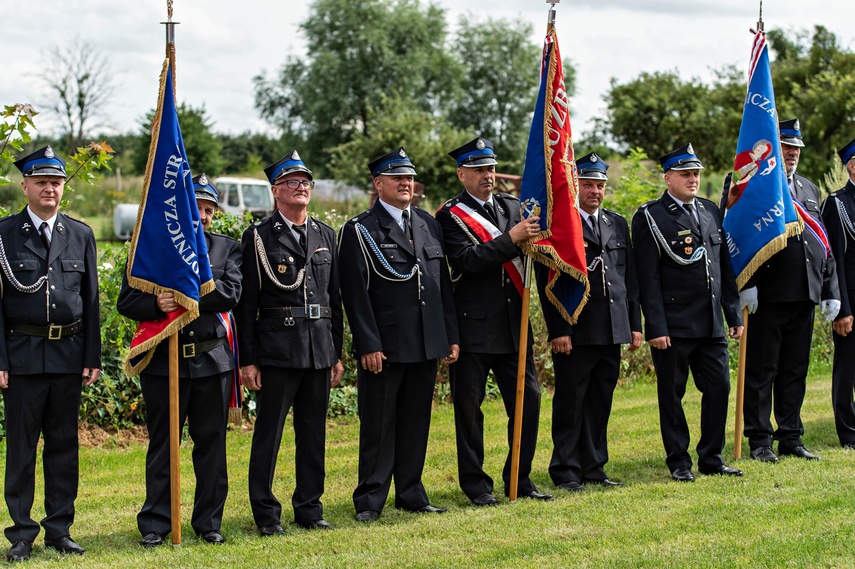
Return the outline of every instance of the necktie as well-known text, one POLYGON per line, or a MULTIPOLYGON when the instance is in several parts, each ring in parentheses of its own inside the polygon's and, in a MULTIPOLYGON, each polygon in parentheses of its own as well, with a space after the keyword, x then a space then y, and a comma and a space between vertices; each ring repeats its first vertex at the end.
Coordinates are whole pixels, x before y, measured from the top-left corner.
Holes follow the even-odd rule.
POLYGON ((39 228, 39 232, 42 240, 45 246, 49 251, 51 242, 49 234, 49 226, 47 222, 43 221, 39 228))
POLYGON ((684 204, 683 208, 684 207, 688 214, 691 220, 693 226, 700 234, 700 230, 698 222, 695 216, 694 209, 692 204, 684 204))
POLYGON ((589 223, 598 242, 600 241, 600 236, 598 228, 597 219, 595 216, 589 214, 588 219, 589 223))
POLYGON ((300 225, 294 224, 293 226, 294 230, 299 234, 299 244, 305 254, 306 248, 306 239, 307 241, 306 227, 305 223, 300 225))
POLYGON ((407 238, 412 242, 412 235, 409 210, 405 208, 402 212, 402 220, 403 230, 407 238))
POLYGON ((498 225, 496 213, 492 203, 488 201, 489 202, 485 202, 483 207, 488 214, 490 220, 493 224, 498 225))

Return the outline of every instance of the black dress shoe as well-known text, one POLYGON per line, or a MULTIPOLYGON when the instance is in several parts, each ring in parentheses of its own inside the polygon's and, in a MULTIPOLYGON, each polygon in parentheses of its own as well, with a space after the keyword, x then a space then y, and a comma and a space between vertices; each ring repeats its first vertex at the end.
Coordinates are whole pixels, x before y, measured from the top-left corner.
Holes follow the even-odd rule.
POLYGON ((325 520, 324 518, 319 519, 307 522, 297 522, 297 524, 306 529, 334 529, 334 526, 325 520))
POLYGON ((491 493, 487 492, 482 494, 471 500, 474 505, 479 506, 490 506, 498 504, 498 500, 491 493))
POLYGON ((284 529, 281 524, 277 523, 259 527, 259 532, 262 537, 268 537, 276 535, 281 535, 285 533, 284 529))
POLYGON ((164 536, 156 532, 149 532, 144 534, 142 538, 139 542, 141 546, 146 547, 156 547, 162 545, 164 542, 164 536))
POLYGON ((750 450, 751 458, 763 462, 775 463, 779 462, 778 456, 773 452, 771 446, 761 446, 750 450))
POLYGON ((213 544, 224 544, 225 540, 223 536, 219 531, 215 530, 208 530, 210 531, 205 531, 200 534, 201 539, 206 542, 213 544))
POLYGON ((791 448, 782 448, 779 443, 778 450, 778 454, 782 456, 794 456, 808 460, 820 460, 820 457, 811 453, 802 444, 791 448))
POLYGON ((680 467, 671 472, 671 478, 676 481, 681 482, 694 482, 695 479, 689 467, 680 467))
POLYGON ((554 500, 554 496, 550 494, 540 493, 536 490, 532 490, 532 491, 526 494, 522 494, 518 497, 544 501, 549 501, 554 500))
POLYGON ((414 513, 435 513, 439 514, 446 513, 447 509, 434 506, 430 504, 415 509, 405 508, 398 508, 400 509, 414 513))
POLYGON ((623 486, 623 483, 619 481, 614 481, 607 478, 602 479, 585 479, 584 482, 586 484, 590 484, 601 485, 607 487, 619 487, 623 486))
POLYGON ((8 562, 17 562, 29 560, 32 549, 32 542, 25 539, 20 539, 13 541, 12 546, 7 553, 6 558, 8 562))
POLYGON ((355 520, 359 522, 373 522, 378 519, 380 514, 376 511, 367 510, 361 511, 356 513, 355 520))
POLYGON ((47 548, 51 548, 62 554, 69 554, 82 555, 85 553, 85 549, 76 543, 68 536, 63 536, 53 540, 45 539, 45 545, 47 548))
POLYGON ((712 475, 735 476, 740 477, 744 474, 741 470, 730 467, 722 463, 721 465, 712 469, 706 470, 698 468, 700 472, 705 475, 712 475))
POLYGON ((855 450, 855 442, 848 442, 842 444, 842 448, 845 450, 855 450))
POLYGON ((582 483, 575 481, 568 481, 558 485, 557 488, 568 491, 575 492, 584 490, 584 487, 582 483))

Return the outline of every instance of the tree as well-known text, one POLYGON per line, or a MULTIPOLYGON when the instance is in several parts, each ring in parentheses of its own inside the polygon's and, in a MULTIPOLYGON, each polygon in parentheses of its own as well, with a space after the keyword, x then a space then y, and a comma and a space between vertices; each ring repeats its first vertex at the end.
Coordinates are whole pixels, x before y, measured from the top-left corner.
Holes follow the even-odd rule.
MULTIPOLYGON (((531 118, 535 103, 539 81, 540 47, 530 41, 531 25, 521 22, 488 19, 484 24, 475 20, 471 15, 460 19, 452 50, 465 70, 459 93, 449 112, 449 120, 456 128, 469 129, 493 142, 502 171, 522 170, 531 118)), ((574 92, 572 66, 566 65, 565 79, 570 95, 574 92)))
MULTIPOLYGON (((606 98, 607 116, 595 126, 623 147, 640 147, 652 158, 691 141, 704 164, 717 171, 732 168, 745 97, 746 82, 745 69, 730 66, 718 71, 712 84, 705 84, 696 79, 684 81, 675 73, 645 73, 622 85, 613 80, 606 98)), ((835 149, 848 142, 855 131, 855 99, 851 95, 855 90, 855 52, 841 48, 835 35, 818 25, 812 34, 802 32, 790 36, 779 30, 769 31, 768 38, 773 60, 771 65, 776 98, 777 112, 780 119, 799 117, 806 146, 800 161, 799 172, 818 180, 833 165, 835 149)))
POLYGON ((435 205, 459 192, 461 188, 456 175, 456 162, 448 157, 447 152, 471 139, 471 133, 453 127, 445 120, 419 108, 414 102, 396 94, 382 95, 376 108, 370 105, 366 111, 367 129, 372 135, 357 133, 353 139, 332 149, 330 169, 334 178, 363 188, 371 180, 367 165, 369 161, 402 145, 413 162, 418 173, 416 181, 425 185, 427 198, 435 205))
MULTIPOLYGON (((213 177, 223 173, 225 161, 221 155, 222 144, 219 138, 211 131, 212 125, 209 121, 204 106, 196 108, 181 102, 177 109, 178 118, 187 154, 187 159, 195 175, 204 172, 213 177)), ((153 109, 146 116, 140 127, 140 131, 133 154, 133 163, 135 171, 141 174, 145 173, 151 139, 151 127, 155 112, 153 109)))
POLYGON ((105 108, 115 91, 115 86, 110 58, 93 43, 79 38, 73 38, 67 48, 57 46, 47 51, 43 58, 43 70, 39 75, 50 91, 51 97, 44 107, 60 120, 65 149, 71 155, 83 143, 91 130, 104 124, 105 108))
POLYGON ((285 134, 297 134, 305 138, 306 148, 299 150, 308 163, 317 164, 322 171, 328 157, 327 149, 347 142, 358 135, 369 135, 368 111, 371 105, 377 105, 383 95, 394 89, 417 109, 429 113, 436 112, 457 87, 461 74, 460 64, 446 51, 447 32, 444 11, 433 4, 423 6, 419 0, 316 0, 300 29, 307 42, 307 56, 303 58, 289 57, 276 76, 269 78, 263 74, 255 78, 255 100, 262 117, 274 124, 285 134))

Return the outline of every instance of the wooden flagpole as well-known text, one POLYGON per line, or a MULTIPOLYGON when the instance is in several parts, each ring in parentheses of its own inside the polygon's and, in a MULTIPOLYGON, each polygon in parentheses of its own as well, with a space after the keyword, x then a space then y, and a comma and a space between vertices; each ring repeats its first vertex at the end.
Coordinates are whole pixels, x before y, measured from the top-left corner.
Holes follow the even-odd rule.
POLYGON ((734 447, 734 459, 741 459, 743 428, 743 413, 745 382, 745 371, 747 348, 748 318, 749 317, 747 308, 743 308, 743 332, 739 342, 738 363, 736 399, 734 447))
MULTIPOLYGON (((520 452, 525 383, 526 363, 528 348, 528 337, 530 306, 531 267, 532 259, 527 254, 524 266, 524 285, 522 301, 518 353, 518 364, 511 455, 511 462, 509 500, 514 503, 518 496, 518 485, 520 452)), ((549 12, 547 34, 555 24, 556 11, 555 6, 561 0, 545 0, 551 6, 549 12)))
MULTIPOLYGON (((181 426, 179 422, 179 380, 178 357, 178 331, 169 336, 169 420, 170 442, 170 477, 171 541, 174 546, 181 545, 181 507, 180 484, 180 457, 179 453, 181 430, 181 426)), ((172 20, 173 8, 173 0, 167 0, 168 18, 166 22, 160 22, 166 26, 166 56, 169 60, 173 83, 174 94, 176 89, 175 74, 175 24, 172 20)))
MULTIPOLYGON (((739 344, 737 379, 736 405, 735 420, 734 447, 734 459, 740 459, 742 454, 742 440, 744 424, 743 422, 744 412, 743 414, 745 382, 745 372, 747 349, 748 321, 749 315, 747 307, 742 309, 743 323, 743 332, 739 344)), ((764 24, 762 18, 762 0, 760 1, 759 16, 757 27, 757 32, 760 33, 764 32, 764 24)))
POLYGON ((509 498, 511 502, 515 502, 518 496, 518 482, 522 424, 526 367, 530 305, 531 257, 527 255, 524 264, 524 285, 521 310, 518 357, 518 364, 511 454, 511 464, 509 498))

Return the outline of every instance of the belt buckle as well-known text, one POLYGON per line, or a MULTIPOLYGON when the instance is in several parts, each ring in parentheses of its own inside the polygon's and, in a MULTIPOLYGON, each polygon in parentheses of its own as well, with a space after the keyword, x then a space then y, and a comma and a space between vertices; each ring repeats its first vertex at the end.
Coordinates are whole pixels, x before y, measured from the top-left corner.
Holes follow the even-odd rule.
POLYGON ((190 358, 195 357, 196 353, 196 344, 192 343, 188 344, 182 344, 182 354, 183 358, 190 358))
POLYGON ((321 319, 321 306, 318 304, 310 304, 306 306, 306 317, 309 319, 321 319))
POLYGON ((48 325, 48 340, 57 340, 61 339, 62 335, 62 325, 48 325))

